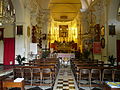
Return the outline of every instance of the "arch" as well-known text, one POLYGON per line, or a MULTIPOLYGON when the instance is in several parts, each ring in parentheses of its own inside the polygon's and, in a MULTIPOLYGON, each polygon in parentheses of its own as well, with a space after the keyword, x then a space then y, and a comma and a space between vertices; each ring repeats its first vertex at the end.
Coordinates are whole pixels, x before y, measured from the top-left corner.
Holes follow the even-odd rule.
POLYGON ((110 0, 110 3, 108 13, 108 19, 110 20, 107 20, 111 23, 116 20, 117 20, 117 14, 120 1, 120 0, 110 0))
POLYGON ((80 0, 82 5, 82 9, 85 10, 89 7, 88 6, 86 0, 80 0))
POLYGON ((16 22, 23 22, 24 20, 24 4, 23 0, 12 0, 12 2, 16 12, 15 14, 16 18, 16 22))

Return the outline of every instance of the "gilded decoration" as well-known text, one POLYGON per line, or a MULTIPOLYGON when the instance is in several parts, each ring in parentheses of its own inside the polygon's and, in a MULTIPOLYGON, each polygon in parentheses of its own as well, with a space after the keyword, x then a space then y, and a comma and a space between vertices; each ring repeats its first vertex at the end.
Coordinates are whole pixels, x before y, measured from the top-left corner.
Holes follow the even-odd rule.
POLYGON ((4 16, 3 15, 3 1, 0 1, 0 17, 4 16))
POLYGON ((30 37, 30 27, 28 25, 27 30, 27 36, 30 37))
POLYGON ((59 42, 55 41, 55 42, 51 44, 51 48, 55 48, 53 49, 56 50, 58 52, 69 52, 69 53, 73 51, 77 50, 77 43, 73 42, 75 41, 67 42, 63 41, 65 42, 59 42))

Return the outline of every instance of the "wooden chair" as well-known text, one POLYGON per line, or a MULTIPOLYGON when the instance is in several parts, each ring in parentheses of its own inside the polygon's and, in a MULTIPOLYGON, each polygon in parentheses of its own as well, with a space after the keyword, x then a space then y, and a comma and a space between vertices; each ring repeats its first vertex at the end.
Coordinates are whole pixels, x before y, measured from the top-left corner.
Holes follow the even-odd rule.
POLYGON ((31 68, 27 67, 24 67, 23 70, 23 76, 25 80, 25 84, 30 84, 32 85, 32 79, 33 75, 32 77, 32 72, 31 68), (30 80, 30 83, 29 82, 30 80))
POLYGON ((114 70, 113 78, 114 80, 112 81, 119 82, 120 82, 120 70, 114 70))
POLYGON ((41 83, 42 79, 42 73, 39 67, 33 67, 32 70, 32 84, 36 83, 34 82, 39 82, 39 85, 41 83))
POLYGON ((108 81, 113 81, 113 74, 114 74, 112 69, 104 69, 102 75, 102 82, 107 80, 108 81))
POLYGON ((80 79, 78 80, 88 80, 88 81, 90 85, 91 88, 91 78, 90 69, 80 69, 80 79))
POLYGON ((53 78, 52 80, 53 72, 52 73, 51 68, 47 67, 49 68, 42 68, 42 78, 43 84, 51 84, 53 83, 53 78), (48 83, 46 83, 46 82, 47 82, 48 83))
POLYGON ((22 78, 23 77, 23 73, 22 68, 18 67, 20 68, 14 68, 13 71, 14 79, 17 78, 22 78))
POLYGON ((100 84, 101 82, 101 69, 91 69, 91 80, 98 80, 100 84))

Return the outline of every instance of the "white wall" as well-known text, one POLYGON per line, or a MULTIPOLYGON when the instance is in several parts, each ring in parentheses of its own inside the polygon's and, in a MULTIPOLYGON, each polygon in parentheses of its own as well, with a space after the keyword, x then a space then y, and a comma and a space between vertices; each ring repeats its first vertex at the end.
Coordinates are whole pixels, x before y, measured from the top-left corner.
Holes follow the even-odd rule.
MULTIPOLYGON (((12 0, 16 11, 16 26, 19 25, 23 25, 23 35, 15 35, 15 55, 22 55, 22 57, 25 56, 27 58, 28 53, 30 49, 30 47, 31 37, 28 37, 27 34, 27 28, 28 26, 31 27, 30 18, 30 13, 29 9, 28 9, 23 5, 25 5, 23 0, 12 0)), ((17 28, 16 29, 17 31, 17 28)))
MULTIPOLYGON (((16 23, 15 21, 16 25, 16 30, 14 31, 18 32, 16 31, 17 29, 17 25, 24 25, 25 24, 24 21, 24 8, 22 0, 13 0, 13 4, 16 11, 16 15, 15 13, 16 17, 16 23)), ((15 35, 15 55, 19 55, 19 54, 23 56, 24 56, 24 50, 25 52, 24 43, 24 26, 23 28, 23 35, 15 35)))
POLYGON ((117 19, 117 14, 118 8, 120 1, 120 0, 110 0, 111 2, 109 7, 108 18, 108 25, 112 25, 111 24, 115 25, 116 35, 113 36, 109 35, 108 40, 108 54, 110 55, 114 55, 115 58, 117 54, 117 46, 116 48, 117 45, 116 44, 117 36, 120 31, 120 23, 117 19))
POLYGON ((25 39, 24 37, 25 41, 24 39, 25 51, 25 57, 28 57, 28 53, 30 52, 30 48, 31 38, 31 32, 30 35, 30 37, 28 37, 27 32, 28 32, 27 29, 28 25, 30 27, 30 33, 31 31, 32 30, 31 25, 30 16, 31 18, 30 13, 30 12, 26 7, 25 11, 25 15, 24 13, 25 19, 24 31, 25 35, 24 33, 25 37, 24 35, 25 39))
POLYGON ((116 49, 117 51, 116 46, 116 35, 112 36, 109 36, 109 37, 108 41, 109 39, 108 44, 108 52, 109 56, 112 55, 115 57, 116 57, 116 49))
POLYGON ((3 51, 4 47, 3 40, 0 40, 0 63, 3 63, 3 54, 4 52, 3 51))

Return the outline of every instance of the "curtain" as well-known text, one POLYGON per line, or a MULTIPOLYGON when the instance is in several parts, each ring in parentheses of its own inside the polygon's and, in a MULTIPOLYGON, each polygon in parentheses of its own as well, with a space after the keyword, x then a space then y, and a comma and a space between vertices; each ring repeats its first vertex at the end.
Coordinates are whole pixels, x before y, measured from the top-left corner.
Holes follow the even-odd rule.
POLYGON ((4 38, 4 65, 14 65, 15 61, 15 38, 4 38))

